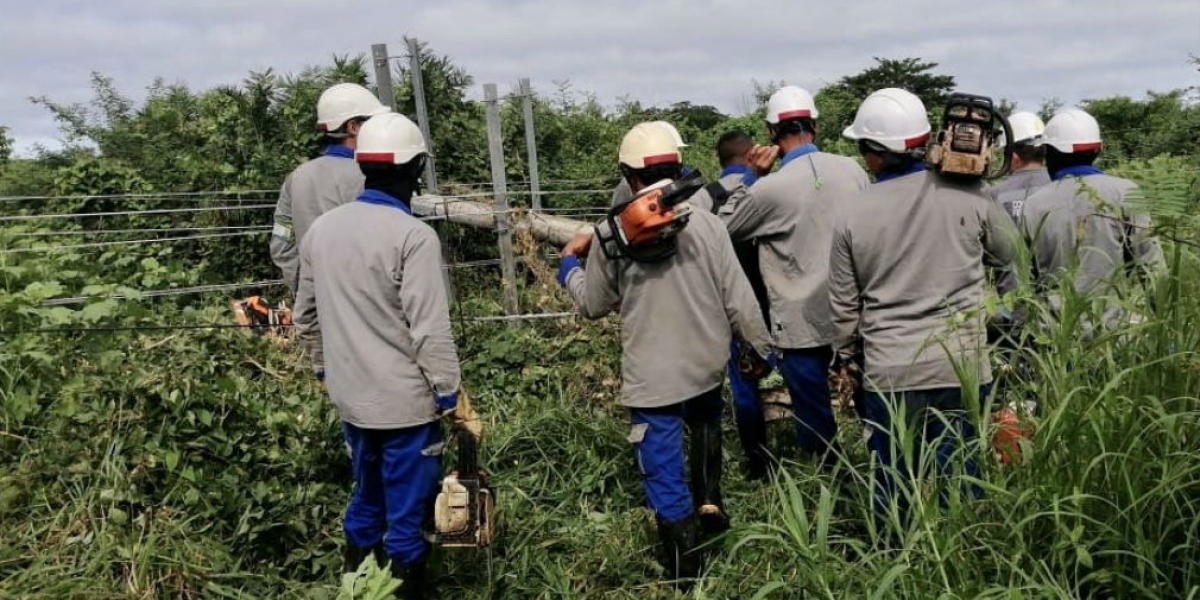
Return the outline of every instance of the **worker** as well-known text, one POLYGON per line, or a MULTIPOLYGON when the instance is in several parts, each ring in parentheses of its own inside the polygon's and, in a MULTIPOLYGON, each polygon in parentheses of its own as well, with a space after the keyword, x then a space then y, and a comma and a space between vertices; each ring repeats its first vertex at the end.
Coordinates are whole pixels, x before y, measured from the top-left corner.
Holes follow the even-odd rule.
MULTIPOLYGON (((661 120, 647 122, 652 126, 661 128, 667 132, 672 138, 678 150, 682 153, 682 149, 688 147, 677 128, 669 122, 661 120)), ((631 199, 633 195, 628 183, 623 177, 614 190, 611 203, 611 207, 625 204, 631 199)), ((687 174, 693 170, 691 167, 683 166, 683 174, 687 174)))
MULTIPOLYGON (((1035 113, 1019 111, 1008 116, 1013 137, 1008 176, 997 184, 988 188, 989 194, 1000 203, 1015 223, 1019 221, 1025 200, 1035 191, 1050 183, 1050 178, 1044 164, 1045 148, 1037 144, 1045 129, 1045 124, 1035 113)), ((1018 277, 1011 267, 997 270, 996 289, 1003 296, 1019 288, 1018 277)), ((1011 317, 1005 317, 1005 322, 1010 321, 1011 317)))
MULTIPOLYGON (((770 455, 766 446, 766 426, 758 382, 742 376, 737 365, 741 354, 741 342, 734 340, 731 346, 730 360, 727 370, 737 431, 747 462, 747 479, 764 481, 769 475, 770 455)), ((749 134, 740 130, 732 130, 719 137, 716 145, 717 157, 722 170, 719 181, 705 187, 697 196, 707 195, 709 210, 715 213, 737 187, 745 183, 745 177, 752 172, 747 158, 755 144, 749 134)), ((758 249, 754 240, 734 243, 735 253, 759 304, 765 322, 769 322, 769 299, 759 265, 758 249)))
POLYGON ((713 536, 729 526, 720 491, 722 464, 720 418, 722 412, 721 385, 727 350, 734 337, 747 343, 746 371, 756 377, 763 376, 771 342, 752 290, 738 265, 731 241, 715 215, 674 202, 691 194, 680 180, 682 165, 678 146, 667 130, 648 124, 638 124, 625 135, 619 149, 619 168, 635 197, 592 233, 577 234, 562 250, 563 260, 558 277, 584 318, 597 319, 619 309, 622 322, 622 403, 631 410, 631 436, 648 501, 656 516, 667 574, 684 583, 699 574, 702 560, 697 549, 700 535, 713 536), (691 482, 686 484, 684 452, 685 425, 691 437, 691 482), (587 256, 586 270, 579 262, 587 256), (650 215, 644 222, 634 217, 650 215))
POLYGON ((421 533, 439 482, 442 440, 438 416, 457 419, 460 374, 455 343, 452 338, 439 242, 433 228, 412 216, 410 202, 427 156, 425 142, 417 126, 404 116, 393 113, 372 118, 358 131, 357 165, 364 177, 364 189, 354 201, 319 216, 302 242, 300 280, 295 322, 302 336, 321 332, 327 363, 314 363, 342 420, 344 437, 350 450, 355 487, 345 516, 346 568, 353 571, 368 554, 384 554, 396 576, 403 580, 401 595, 406 598, 423 598, 428 546, 421 533))
MULTIPOLYGON (((982 320, 986 262, 999 267, 1012 261, 1017 235, 1014 223, 982 190, 981 177, 949 179, 927 171, 923 156, 931 131, 924 104, 913 93, 891 87, 872 93, 860 106, 844 137, 854 140, 876 182, 846 204, 834 233, 829 268, 829 300, 837 333, 835 346, 845 369, 861 344, 863 385, 863 413, 871 432, 867 445, 880 462, 875 472, 874 508, 885 513, 894 505, 906 512, 908 495, 897 493, 897 480, 909 479, 908 465, 899 457, 895 432, 902 427, 915 427, 916 450, 935 442, 938 464, 949 470, 949 457, 976 434, 964 408, 964 380, 983 386, 992 381, 982 320), (900 424, 893 424, 892 415, 905 416, 900 424)), ((967 460, 966 471, 975 473, 974 461, 967 460)))
POLYGON ((271 257, 283 273, 283 280, 294 297, 298 289, 300 242, 317 217, 330 210, 354 200, 363 188, 363 175, 353 161, 359 131, 363 123, 373 116, 389 112, 368 89, 356 84, 340 83, 325 90, 317 101, 317 129, 322 133, 326 145, 322 155, 302 164, 285 178, 276 207, 270 246, 271 257))
POLYGON ((835 463, 837 426, 830 402, 829 371, 833 356, 831 347, 834 337, 828 302, 828 260, 835 214, 870 182, 865 172, 853 159, 821 152, 814 143, 818 128, 818 111, 811 95, 802 88, 786 86, 772 94, 767 103, 766 129, 777 150, 767 152, 765 165, 760 162, 752 176, 762 176, 749 187, 735 192, 717 213, 735 242, 754 240, 758 248, 761 271, 769 295, 771 328, 776 346, 781 350, 780 369, 791 397, 799 447, 826 468, 835 463), (780 154, 778 171, 770 172, 775 151, 780 154))
MULTIPOLYGON (((1056 114, 1047 125, 1039 144, 1046 150, 1046 165, 1053 182, 1034 193, 1025 202, 1022 221, 1024 232, 1032 251, 1034 277, 1040 290, 1048 290, 1052 308, 1061 309, 1061 295, 1053 290, 1056 280, 1067 274, 1077 294, 1104 293, 1113 275, 1129 267, 1144 278, 1163 265, 1162 251, 1152 232, 1150 217, 1136 212, 1129 204, 1129 197, 1137 191, 1136 183, 1108 175, 1094 165, 1103 147, 1099 125, 1091 115, 1080 109, 1069 109, 1056 114)), ((1103 325, 1115 326, 1121 314, 1114 299, 1104 313, 1103 325)), ((1085 331, 1091 331, 1095 323, 1081 323, 1085 331)))

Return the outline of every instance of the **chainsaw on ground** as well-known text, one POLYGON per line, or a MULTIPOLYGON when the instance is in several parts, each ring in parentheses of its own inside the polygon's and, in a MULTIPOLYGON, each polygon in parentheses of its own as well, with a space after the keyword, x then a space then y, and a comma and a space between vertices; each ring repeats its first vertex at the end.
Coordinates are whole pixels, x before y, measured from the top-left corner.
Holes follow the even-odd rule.
POLYGON ((433 529, 427 536, 431 542, 442 547, 469 548, 485 548, 493 541, 495 506, 495 494, 490 486, 489 477, 479 466, 479 451, 482 429, 479 418, 471 406, 469 398, 465 392, 461 391, 450 435, 450 443, 456 450, 455 463, 449 474, 444 477, 434 504, 433 519, 433 529))
POLYGON ((259 334, 267 334, 277 337, 284 337, 293 323, 291 309, 283 302, 274 304, 262 296, 252 296, 241 300, 235 300, 231 303, 236 323, 241 326, 246 327, 259 334))

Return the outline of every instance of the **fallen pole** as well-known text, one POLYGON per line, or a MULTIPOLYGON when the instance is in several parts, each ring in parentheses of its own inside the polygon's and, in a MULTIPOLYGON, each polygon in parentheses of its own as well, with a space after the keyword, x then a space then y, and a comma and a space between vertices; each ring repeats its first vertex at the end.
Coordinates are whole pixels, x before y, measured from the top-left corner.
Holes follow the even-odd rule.
MULTIPOLYGON (((415 214, 422 217, 441 218, 451 222, 478 228, 496 229, 498 209, 494 204, 428 195, 413 198, 411 206, 415 214)), ((509 223, 514 232, 529 232, 535 239, 557 246, 565 245, 576 233, 592 231, 592 223, 545 214, 537 214, 522 210, 514 210, 508 213, 509 223)))

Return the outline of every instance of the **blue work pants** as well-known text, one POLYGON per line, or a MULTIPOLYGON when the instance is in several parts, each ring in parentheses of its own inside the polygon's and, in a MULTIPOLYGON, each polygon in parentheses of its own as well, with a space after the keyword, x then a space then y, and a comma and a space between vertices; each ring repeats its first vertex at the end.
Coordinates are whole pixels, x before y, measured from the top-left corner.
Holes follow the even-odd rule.
MULTIPOLYGON (((674 523, 690 518, 694 511, 694 497, 688 482, 685 455, 685 425, 691 427, 702 424, 719 424, 723 404, 719 387, 686 401, 662 407, 631 409, 632 429, 630 439, 634 446, 636 460, 643 479, 643 485, 650 507, 662 522, 674 523)), ((706 467, 694 459, 693 474, 706 467)), ((711 474, 719 480, 719 472, 711 474)))
POLYGON ((836 437, 837 427, 831 404, 828 375, 833 353, 829 345, 814 348, 796 349, 783 349, 780 364, 781 371, 792 400, 792 408, 797 427, 797 443, 802 450, 822 458, 826 457, 836 437))
POLYGON ((742 344, 735 339, 731 344, 731 357, 727 368, 731 391, 734 417, 740 442, 748 462, 749 470, 753 474, 765 474, 769 457, 766 447, 766 427, 761 397, 758 382, 749 380, 742 376, 737 365, 742 344))
MULTIPOLYGON (((894 499, 902 514, 908 511, 911 485, 906 493, 898 493, 898 479, 908 484, 913 480, 911 467, 903 454, 904 449, 895 437, 897 427, 893 423, 893 417, 903 415, 912 443, 911 461, 920 466, 924 454, 932 448, 938 476, 952 476, 956 466, 955 454, 963 452, 966 444, 976 436, 975 429, 964 405, 961 388, 940 388, 925 390, 895 392, 894 395, 871 391, 865 392, 863 400, 863 415, 872 431, 867 445, 878 461, 874 476, 874 506, 877 512, 887 513, 894 499)), ((978 466, 973 454, 966 454, 958 458, 964 475, 979 476, 978 466)), ((977 485, 964 486, 964 492, 974 498, 982 493, 977 485)), ((986 385, 981 391, 981 399, 988 393, 986 385)), ((943 491, 941 498, 944 503, 948 498, 947 492, 943 491)))
POLYGON ((355 487, 344 519, 344 530, 349 544, 362 548, 371 548, 382 541, 386 553, 391 560, 402 565, 414 564, 429 550, 420 530, 428 517, 440 478, 441 431, 439 422, 401 429, 381 430, 365 429, 343 422, 344 437, 350 448, 355 487))

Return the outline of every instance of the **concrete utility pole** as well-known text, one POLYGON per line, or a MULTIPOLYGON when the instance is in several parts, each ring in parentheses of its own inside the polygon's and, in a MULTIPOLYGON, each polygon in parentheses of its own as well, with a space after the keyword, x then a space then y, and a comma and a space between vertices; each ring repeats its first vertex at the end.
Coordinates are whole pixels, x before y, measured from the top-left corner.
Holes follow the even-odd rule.
POLYGON ((377 96, 382 104, 396 111, 396 107, 393 84, 391 76, 389 57, 386 44, 373 44, 372 49, 372 54, 377 90, 377 96))
POLYGON ((430 132, 429 118, 424 90, 418 39, 412 38, 407 39, 411 73, 418 125, 425 139, 430 155, 425 164, 424 183, 429 193, 436 194, 438 190, 438 184, 436 175, 433 139, 430 132))
POLYGON ((512 244, 512 234, 509 225, 505 167, 504 161, 498 96, 495 84, 489 83, 484 85, 488 145, 496 210, 495 221, 501 260, 503 296, 506 315, 519 315, 518 297, 516 283, 515 263, 512 244))
POLYGON ((535 127, 533 111, 533 96, 529 78, 522 78, 519 82, 523 108, 528 162, 528 170, 530 183, 532 211, 536 213, 541 212, 540 178, 539 177, 535 127))

